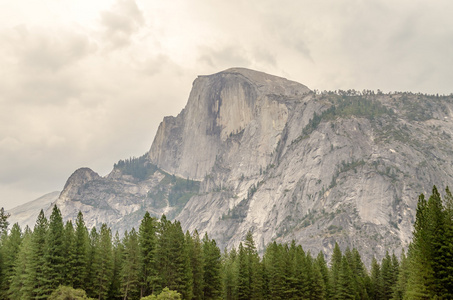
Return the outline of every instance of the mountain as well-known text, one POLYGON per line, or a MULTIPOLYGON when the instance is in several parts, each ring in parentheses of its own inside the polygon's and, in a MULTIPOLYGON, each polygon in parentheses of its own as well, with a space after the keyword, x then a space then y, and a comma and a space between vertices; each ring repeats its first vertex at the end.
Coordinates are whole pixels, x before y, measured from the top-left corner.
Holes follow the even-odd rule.
POLYGON ((60 191, 54 191, 22 205, 16 207, 7 211, 10 215, 8 221, 11 225, 16 223, 20 224, 23 229, 25 226, 29 226, 32 230, 41 209, 46 210, 51 206, 51 204, 57 200, 60 194, 60 191))
POLYGON ((88 227, 105 222, 115 229, 123 230, 137 225, 146 210, 158 218, 163 212, 171 219, 179 219, 185 230, 207 231, 221 247, 237 246, 250 229, 260 250, 272 241, 285 242, 295 240, 313 253, 323 250, 330 254, 336 241, 343 248, 356 246, 368 262, 374 254, 378 259, 388 250, 398 251, 410 241, 418 194, 429 194, 434 183, 441 190, 453 180, 453 97, 407 93, 358 92, 354 90, 330 92, 316 92, 299 83, 248 69, 234 68, 208 76, 199 76, 194 83, 186 106, 177 117, 165 117, 159 127, 149 152, 142 157, 119 161, 109 175, 103 178, 88 168, 78 169, 68 180, 56 203, 66 219, 74 218, 79 210, 83 211, 88 227))

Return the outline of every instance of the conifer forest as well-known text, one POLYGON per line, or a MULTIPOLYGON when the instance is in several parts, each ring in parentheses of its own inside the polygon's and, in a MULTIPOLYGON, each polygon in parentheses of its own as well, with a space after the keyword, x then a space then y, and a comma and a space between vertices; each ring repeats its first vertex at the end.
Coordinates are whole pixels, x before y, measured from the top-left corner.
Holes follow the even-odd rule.
POLYGON ((311 253, 303 251, 303 245, 271 243, 259 254, 250 231, 238 247, 230 250, 221 250, 207 234, 200 236, 197 231, 184 233, 178 221, 170 221, 164 215, 159 220, 145 213, 139 228, 122 233, 113 233, 105 224, 88 230, 80 211, 75 221, 64 224, 59 208, 55 205, 49 219, 41 212, 33 229, 27 228, 21 229, 18 224, 9 225, 7 215, 2 208, 0 215, 0 299, 198 299, 373 299, 377 300, 400 299, 453 299, 453 197, 447 187, 443 198, 434 186, 430 198, 419 195, 412 241, 408 248, 400 254, 388 253, 380 262, 373 258, 371 266, 366 267, 357 249, 341 249, 336 243, 330 260, 326 261, 326 253, 311 253))

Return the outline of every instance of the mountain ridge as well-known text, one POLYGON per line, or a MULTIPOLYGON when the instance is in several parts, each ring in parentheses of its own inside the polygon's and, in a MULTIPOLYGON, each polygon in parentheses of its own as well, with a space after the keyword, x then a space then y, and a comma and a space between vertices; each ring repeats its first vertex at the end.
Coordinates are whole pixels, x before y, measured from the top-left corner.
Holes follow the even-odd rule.
POLYGON ((69 180, 57 201, 66 220, 74 218, 78 210, 83 211, 88 227, 106 222, 115 229, 127 229, 137 224, 147 209, 155 216, 165 213, 179 220, 185 230, 206 232, 217 241, 221 248, 237 246, 248 231, 252 231, 258 248, 262 249, 271 241, 286 242, 294 239, 312 253, 324 250, 329 253, 336 241, 343 249, 355 246, 368 261, 374 255, 381 259, 387 250, 398 251, 410 241, 418 193, 428 194, 435 183, 441 191, 453 178, 453 142, 453 97, 405 93, 358 92, 353 90, 321 93, 312 91, 304 85, 265 73, 239 68, 233 68, 212 75, 200 76, 195 80, 186 106, 177 117, 165 117, 161 123, 148 153, 141 157, 117 164, 109 175, 99 178, 87 170, 81 170, 81 179, 69 180))

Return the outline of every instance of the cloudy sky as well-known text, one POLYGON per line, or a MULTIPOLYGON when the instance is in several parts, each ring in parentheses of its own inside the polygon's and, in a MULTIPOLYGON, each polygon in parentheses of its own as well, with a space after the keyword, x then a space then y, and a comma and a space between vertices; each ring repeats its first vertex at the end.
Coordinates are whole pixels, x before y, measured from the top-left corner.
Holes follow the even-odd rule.
POLYGON ((407 91, 448 94, 453 93, 453 0, 428 1, 332 0, 269 1, 133 0, 0 0, 0 205, 8 209, 53 191, 62 189, 67 178, 79 167, 87 166, 105 176, 119 159, 142 155, 149 149, 160 121, 167 115, 176 115, 185 106, 193 80, 198 75, 211 74, 235 66, 246 67, 285 77, 302 83, 313 89, 328 90, 353 88, 359 90, 407 91))

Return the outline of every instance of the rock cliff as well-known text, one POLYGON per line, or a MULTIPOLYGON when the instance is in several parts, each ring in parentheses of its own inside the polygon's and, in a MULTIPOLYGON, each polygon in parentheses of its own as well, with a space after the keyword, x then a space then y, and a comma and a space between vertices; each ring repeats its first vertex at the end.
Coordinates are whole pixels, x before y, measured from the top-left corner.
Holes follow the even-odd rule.
POLYGON ((314 253, 324 249, 329 254, 336 241, 343 247, 357 247, 368 262, 372 254, 383 257, 385 250, 398 250, 407 245, 410 240, 417 199, 420 193, 428 194, 435 183, 441 191, 453 178, 453 97, 403 93, 386 94, 363 91, 312 92, 304 85, 278 77, 246 69, 234 68, 208 76, 200 76, 195 80, 186 106, 177 117, 165 117, 158 130, 149 152, 140 158, 119 162, 108 176, 101 177, 89 169, 79 169, 70 177, 57 202, 66 219, 74 218, 79 210, 83 212, 88 226, 95 226, 107 221, 114 229, 126 229, 137 225, 146 209, 156 216, 163 213, 180 220, 184 229, 206 231, 223 247, 237 246, 250 229, 259 248, 263 249, 271 241, 287 242, 293 239, 314 253))

